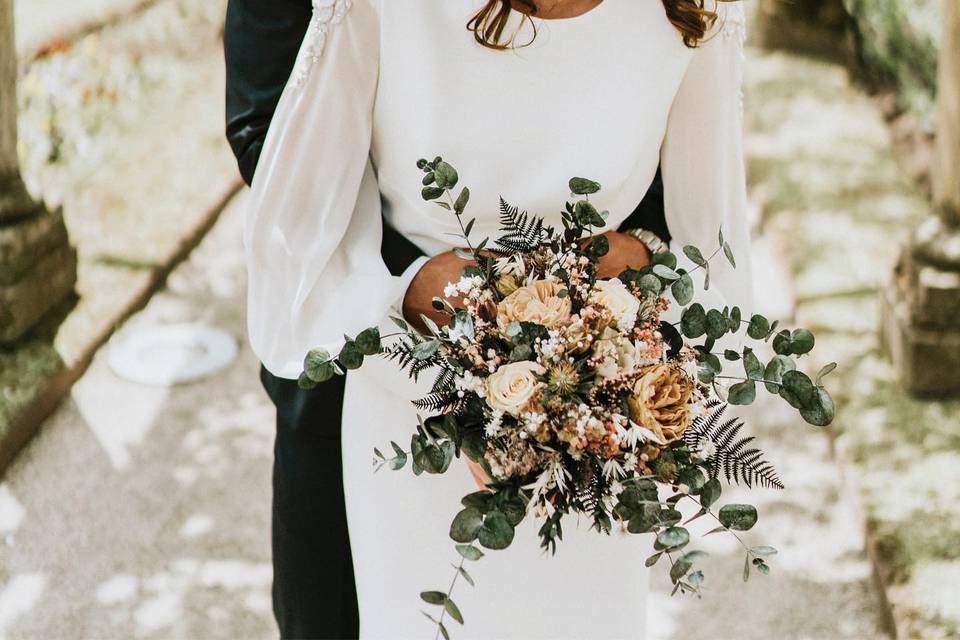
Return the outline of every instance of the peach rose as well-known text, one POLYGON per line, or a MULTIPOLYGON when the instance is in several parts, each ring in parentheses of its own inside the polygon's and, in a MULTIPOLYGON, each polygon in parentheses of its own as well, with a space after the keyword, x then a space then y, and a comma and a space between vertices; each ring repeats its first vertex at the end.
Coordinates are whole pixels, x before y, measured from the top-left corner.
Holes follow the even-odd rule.
POLYGON ((549 328, 555 328, 568 322, 571 316, 572 306, 569 296, 560 298, 557 294, 564 288, 561 284, 553 281, 540 280, 519 288, 501 301, 498 306, 497 323, 500 330, 505 332, 511 322, 533 322, 549 328))
POLYGON ((645 368, 643 374, 634 384, 633 394, 628 400, 631 419, 636 423, 654 432, 663 442, 668 444, 681 438, 688 425, 689 415, 689 401, 693 392, 693 385, 680 368, 670 364, 656 364, 645 368))

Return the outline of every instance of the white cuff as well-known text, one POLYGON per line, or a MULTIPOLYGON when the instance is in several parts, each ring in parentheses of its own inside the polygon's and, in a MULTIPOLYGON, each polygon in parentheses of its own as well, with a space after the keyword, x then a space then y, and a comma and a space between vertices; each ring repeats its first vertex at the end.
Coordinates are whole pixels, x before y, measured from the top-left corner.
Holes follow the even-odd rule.
POLYGON ((421 256, 415 260, 405 269, 401 275, 394 277, 397 283, 398 295, 393 305, 396 312, 402 317, 402 310, 403 302, 407 289, 414 278, 420 270, 429 260, 429 256, 421 256))

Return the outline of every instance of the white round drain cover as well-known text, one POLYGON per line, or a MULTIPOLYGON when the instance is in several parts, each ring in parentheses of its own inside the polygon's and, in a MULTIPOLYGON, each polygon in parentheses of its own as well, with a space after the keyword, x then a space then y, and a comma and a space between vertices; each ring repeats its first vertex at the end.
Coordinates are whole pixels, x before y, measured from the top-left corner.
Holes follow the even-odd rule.
POLYGON ((148 385, 169 385, 193 381, 219 371, 228 365, 236 358, 238 350, 233 336, 221 330, 198 324, 185 323, 132 329, 112 342, 109 354, 109 365, 117 375, 128 380, 148 385))

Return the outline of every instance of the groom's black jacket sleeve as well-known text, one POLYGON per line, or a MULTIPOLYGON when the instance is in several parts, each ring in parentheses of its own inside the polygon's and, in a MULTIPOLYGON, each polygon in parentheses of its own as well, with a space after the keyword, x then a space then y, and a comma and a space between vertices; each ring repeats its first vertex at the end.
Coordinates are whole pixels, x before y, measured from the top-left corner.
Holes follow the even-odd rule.
POLYGON ((281 94, 294 65, 297 54, 311 16, 311 0, 228 0, 224 32, 224 46, 227 75, 226 80, 226 128, 227 138, 237 159, 241 175, 247 184, 251 183, 267 131, 281 94))
MULTIPOLYGON (((228 140, 237 159, 240 172, 247 184, 251 184, 267 131, 283 89, 293 69, 298 51, 310 20, 312 8, 310 0, 229 0, 227 10, 224 34, 226 69, 226 131, 228 140)), ((623 223, 619 229, 639 227, 647 228, 669 241, 663 209, 663 188, 659 170, 651 188, 635 211, 623 223)), ((382 247, 383 258, 391 274, 398 275, 423 252, 389 225, 384 224, 382 247)))
MULTIPOLYGON (((238 162, 240 172, 247 185, 251 183, 269 126, 284 87, 293 69, 297 54, 310 20, 312 9, 310 0, 229 0, 224 31, 224 43, 226 67, 226 135, 238 162)), ((382 251, 384 261, 392 275, 399 275, 423 252, 389 225, 384 224, 382 251)))

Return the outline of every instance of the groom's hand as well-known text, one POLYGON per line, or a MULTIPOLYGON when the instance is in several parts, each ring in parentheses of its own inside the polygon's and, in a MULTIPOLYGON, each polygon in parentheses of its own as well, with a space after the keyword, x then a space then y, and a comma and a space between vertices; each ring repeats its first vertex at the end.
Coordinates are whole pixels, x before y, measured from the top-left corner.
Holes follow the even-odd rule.
MULTIPOLYGON (((422 332, 426 332, 426 328, 421 319, 421 314, 436 322, 438 326, 445 326, 449 320, 449 314, 445 311, 438 311, 432 305, 432 298, 443 297, 443 291, 448 283, 459 281, 463 269, 472 263, 457 256, 450 252, 444 252, 429 259, 413 278, 405 294, 402 306, 403 316, 413 327, 422 332)), ((609 252, 599 260, 597 276, 603 279, 615 278, 627 268, 638 269, 650 263, 650 255, 648 249, 642 242, 630 235, 614 231, 610 231, 603 234, 609 242, 609 252)), ((458 297, 448 300, 454 307, 461 306, 461 301, 458 297)))
MULTIPOLYGON (((462 269, 472 263, 449 252, 445 252, 430 258, 416 274, 407 289, 402 305, 404 319, 420 332, 426 333, 427 329, 421 318, 421 314, 436 322, 438 326, 445 326, 449 321, 450 315, 445 311, 438 311, 432 305, 432 298, 443 297, 443 292, 448 283, 460 281, 462 269)), ((455 307, 461 305, 460 298, 448 299, 455 307)))
POLYGON ((628 269, 639 269, 650 263, 650 252, 644 243, 631 235, 614 231, 610 231, 603 234, 609 242, 609 250, 607 254, 600 258, 597 271, 599 278, 604 279, 617 278, 619 274, 628 269))

